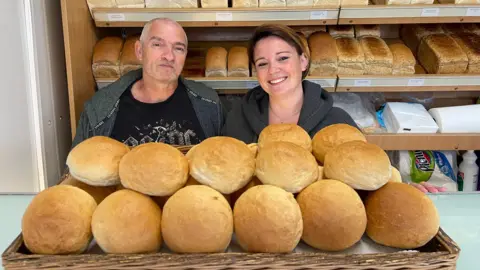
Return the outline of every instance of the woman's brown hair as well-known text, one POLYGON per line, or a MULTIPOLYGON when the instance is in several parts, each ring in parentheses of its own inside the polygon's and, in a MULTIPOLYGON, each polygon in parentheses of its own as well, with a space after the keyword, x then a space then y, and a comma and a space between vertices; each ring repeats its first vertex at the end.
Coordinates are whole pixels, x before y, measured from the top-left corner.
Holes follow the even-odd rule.
POLYGON ((248 52, 251 63, 254 64, 254 60, 253 56, 255 47, 258 42, 263 39, 272 36, 278 37, 293 47, 294 47, 298 54, 299 55, 305 54, 308 62, 306 70, 302 72, 302 79, 305 79, 309 72, 310 64, 310 54, 306 40, 302 40, 302 37, 295 32, 294 30, 287 26, 279 24, 265 24, 256 28, 249 42, 248 52))

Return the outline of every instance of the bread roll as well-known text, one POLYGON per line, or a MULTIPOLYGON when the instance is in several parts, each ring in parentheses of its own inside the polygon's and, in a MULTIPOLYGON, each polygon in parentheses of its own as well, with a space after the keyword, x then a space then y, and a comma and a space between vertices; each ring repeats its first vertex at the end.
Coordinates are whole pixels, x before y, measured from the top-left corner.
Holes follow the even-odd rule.
POLYGON ((259 0, 259 7, 286 7, 286 0, 259 0))
POLYGON ((255 170, 255 158, 252 152, 245 143, 237 139, 229 137, 218 136, 208 138, 197 145, 193 154, 190 159, 190 173, 198 182, 211 187, 224 194, 230 194, 238 190, 247 184, 253 175, 255 170))
POLYGON ((201 0, 201 7, 204 8, 228 8, 228 0, 201 0))
POLYGON ((94 48, 93 54, 92 71, 95 79, 108 78, 119 78, 121 73, 120 72, 120 57, 123 46, 123 39, 119 37, 109 36, 111 37, 106 37, 97 42, 94 48))
POLYGON ((312 140, 313 153, 317 160, 323 164, 325 156, 327 153, 343 143, 356 140, 366 142, 366 138, 362 132, 356 128, 352 126, 345 124, 334 124, 326 127, 317 132, 314 136, 312 140))
POLYGON ((99 204, 108 196, 117 190, 117 186, 100 187, 96 186, 91 186, 84 183, 75 179, 75 178, 70 175, 68 175, 68 176, 65 180, 61 182, 61 185, 68 185, 77 187, 85 191, 92 196, 95 200, 97 204, 99 204))
POLYGON ((293 143, 300 146, 310 152, 312 151, 312 141, 308 133, 301 127, 295 124, 270 124, 261 131, 259 135, 258 142, 258 148, 261 149, 269 143, 279 141, 285 141, 293 143))
POLYGON ((364 6, 368 5, 369 0, 341 0, 340 6, 353 6, 364 5, 364 6))
POLYGON ((208 49, 206 56, 206 64, 205 77, 227 77, 227 50, 222 47, 212 47, 208 49))
POLYGON ((145 0, 115 0, 118 8, 145 8, 145 0))
POLYGON ((249 63, 248 52, 246 47, 241 47, 237 46, 231 48, 228 53, 228 77, 249 77, 250 73, 249 72, 249 63))
POLYGON ((423 38, 429 35, 439 33, 443 33, 443 30, 440 25, 434 24, 407 24, 402 26, 400 32, 400 36, 405 43, 411 50, 414 55, 417 55, 418 46, 423 38))
POLYGON ((162 243, 162 234, 161 227, 162 213, 159 207, 150 197, 128 189, 124 189, 116 192, 107 197, 97 208, 92 219, 92 229, 96 242, 105 253, 113 253, 124 254, 157 252, 160 248, 162 243))
POLYGON ((37 194, 30 203, 23 214, 22 223, 22 234, 25 245, 29 251, 35 254, 55 255, 70 254, 78 254, 84 252, 87 248, 92 238, 91 224, 92 216, 97 205, 93 197, 86 192, 79 188, 68 185, 58 185, 46 189, 37 194))
POLYGON ((370 194, 365 201, 365 206, 367 214, 367 234, 371 239, 379 244, 396 248, 412 249, 421 247, 428 243, 437 233, 439 229, 439 216, 436 208, 432 201, 423 193, 410 185, 402 183, 389 183, 378 190, 370 194))
POLYGON ((139 40, 139 36, 137 34, 136 36, 132 36, 126 39, 125 43, 123 47, 122 54, 120 60, 120 71, 122 76, 129 72, 129 71, 136 70, 142 68, 142 62, 136 57, 135 50, 135 43, 139 40))
POLYGON ((259 6, 258 0, 232 0, 232 7, 235 8, 255 8, 259 6))
POLYGON ((343 37, 336 39, 337 50, 338 62, 338 75, 363 75, 365 71, 365 58, 364 53, 361 47, 356 39, 343 37))
POLYGON ((328 32, 331 36, 335 38, 342 37, 352 38, 355 37, 354 27, 351 25, 329 25, 328 28, 328 32))
POLYGON ((70 151, 67 157, 66 164, 69 168, 69 171, 72 176, 78 180, 92 186, 112 186, 120 183, 119 172, 119 164, 122 157, 129 152, 129 147, 120 142, 105 136, 95 136, 81 142, 70 151))
POLYGON ((452 35, 452 36, 457 43, 466 54, 468 58, 468 64, 467 68, 466 73, 471 73, 476 74, 480 73, 480 36, 475 34, 469 33, 460 33, 452 35))
POLYGON ((199 6, 197 0, 145 0, 145 4, 146 8, 198 8, 199 6))
POLYGON ((358 38, 366 36, 370 36, 379 37, 381 36, 380 27, 379 25, 355 25, 354 30, 355 28, 355 37, 358 38))
POLYGON ((303 222, 300 208, 292 194, 287 192, 280 188, 269 185, 259 185, 249 189, 239 197, 234 208, 234 224, 236 237, 238 242, 242 249, 248 252, 279 253, 287 253, 292 252, 299 242, 301 238, 303 230, 303 222))
POLYGON ((179 253, 202 253, 223 252, 229 246, 233 232, 233 215, 230 206, 221 194, 208 186, 198 185, 192 185, 181 189, 172 196, 166 203, 163 210, 162 227, 162 232, 166 245, 173 251, 179 253))
MULTIPOLYGON (((203 185, 190 175, 189 175, 188 179, 185 185, 185 186, 198 185, 203 185)), ((231 199, 231 195, 229 194, 222 194, 222 195, 227 201, 230 205, 231 199)))
POLYGON ((356 191, 347 185, 337 180, 323 180, 314 183, 302 191, 296 198, 301 210, 303 219, 303 231, 302 240, 312 247, 326 251, 341 251, 351 247, 360 240, 366 230, 367 220, 365 209, 362 201, 356 191))
POLYGON ((314 157, 310 152, 292 142, 278 141, 267 144, 261 148, 256 159, 256 168, 255 175, 260 179, 263 184, 271 185, 279 187, 291 193, 298 193, 306 187, 314 182, 318 179, 318 166, 314 157))
POLYGON ((337 54, 337 50, 336 41, 328 33, 322 32, 315 32, 309 37, 308 42, 309 47, 311 51, 311 58, 310 75, 313 76, 336 75, 338 69, 337 54))
POLYGON ((434 34, 424 38, 420 44, 418 50, 418 60, 427 71, 429 74, 456 74, 463 73, 466 71, 468 64, 468 57, 462 49, 453 38, 445 34, 434 34))
POLYGON ((372 36, 364 36, 358 39, 361 46, 365 56, 365 74, 370 75, 385 75, 392 74, 393 58, 392 54, 388 46, 381 38, 372 36))
POLYGON ((140 145, 134 148, 126 155, 122 159, 120 163, 119 170, 122 185, 127 188, 134 190, 147 195, 156 196, 162 196, 171 195, 184 186, 187 180, 189 171, 187 158, 176 148, 170 145, 162 143, 153 142, 140 145))
POLYGON ((390 182, 400 182, 400 183, 402 182, 402 178, 400 173, 395 167, 391 166, 392 175, 389 181, 390 182))
POLYGON ((391 44, 390 43, 389 48, 393 57, 393 70, 392 75, 402 75, 415 74, 415 68, 416 60, 411 51, 406 45, 399 43, 391 44))
POLYGON ((324 172, 326 178, 339 180, 351 186, 352 188, 362 190, 376 190, 386 184, 391 177, 390 161, 388 156, 379 146, 361 141, 351 141, 342 144, 327 153, 325 157, 324 172))
POLYGON ((313 0, 313 5, 314 7, 318 6, 335 7, 339 7, 340 5, 340 0, 313 0))

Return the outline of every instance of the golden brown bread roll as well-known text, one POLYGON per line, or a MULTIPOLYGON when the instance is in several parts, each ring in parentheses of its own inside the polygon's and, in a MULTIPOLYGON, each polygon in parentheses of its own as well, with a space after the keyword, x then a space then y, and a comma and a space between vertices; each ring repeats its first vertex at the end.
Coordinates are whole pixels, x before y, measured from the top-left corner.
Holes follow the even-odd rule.
MULTIPOLYGON (((185 185, 185 186, 196 185, 203 185, 190 175, 189 175, 188 179, 185 185)), ((231 194, 222 194, 229 204, 230 204, 231 200, 231 194)))
POLYGON ((400 182, 400 183, 402 182, 402 178, 400 173, 395 167, 391 166, 392 174, 391 179, 390 177, 389 182, 400 182))
POLYGON ((106 37, 97 42, 94 47, 93 56, 92 68, 93 74, 96 79, 103 78, 119 78, 121 73, 120 72, 120 59, 121 53, 123 46, 123 39, 119 37, 109 36, 111 37, 106 37))
POLYGON ((255 158, 252 152, 244 142, 234 138, 221 136, 208 138, 197 145, 193 154, 190 158, 190 174, 199 182, 215 189, 223 194, 231 194, 246 185, 253 175, 255 170, 255 158))
POLYGON ((24 213, 22 220, 22 233, 24 242, 27 248, 34 254, 58 255, 63 254, 78 254, 84 252, 87 248, 92 238, 91 224, 92 216, 97 205, 93 197, 81 189, 70 185, 58 185, 46 189, 37 194, 30 203, 24 213))
POLYGON ((122 157, 130 151, 129 147, 122 143, 106 136, 94 136, 83 141, 74 147, 69 153, 67 157, 66 164, 68 167, 71 175, 78 180, 92 186, 111 186, 120 184, 119 171, 119 164, 122 157))
POLYGON ((363 75, 365 71, 365 57, 362 48, 359 43, 355 38, 349 37, 341 37, 336 39, 337 50, 338 62, 338 75, 363 75))
POLYGON ((139 35, 135 35, 127 38, 125 42, 123 47, 122 52, 120 59, 120 71, 122 76, 129 72, 133 70, 136 70, 142 68, 142 61, 140 61, 137 57, 135 53, 135 43, 140 39, 139 35))
POLYGON ((346 124, 334 124, 326 127, 317 132, 314 136, 312 142, 313 153, 317 160, 323 164, 324 162, 325 155, 330 151, 341 144, 350 141, 358 140, 366 142, 366 138, 363 133, 354 127, 346 124))
POLYGON ((365 209, 362 201, 357 193, 349 186, 339 181, 327 179, 313 183, 301 192, 296 198, 302 212, 303 222, 303 231, 302 240, 311 246, 324 251, 339 251, 344 250, 352 246, 360 240, 365 231, 367 223, 367 219, 365 209))
POLYGON ((291 252, 298 244, 302 235, 303 229, 303 222, 300 208, 293 195, 280 188, 269 185, 258 185, 249 189, 241 195, 235 203, 234 212, 234 227, 237 240, 242 249, 248 252, 287 253, 291 252))
POLYGON ((342 144, 327 153, 325 157, 324 172, 326 178, 340 180, 355 189, 364 190, 376 190, 386 184, 391 177, 390 161, 388 155, 381 148, 376 145, 361 141, 351 141, 342 144))
POLYGON ((446 34, 432 34, 422 39, 418 49, 418 60, 427 71, 430 74, 456 74, 463 73, 466 71, 468 64, 468 58, 466 54, 453 38, 446 34))
POLYGON ((364 36, 359 38, 359 42, 362 49, 364 53, 365 61, 365 75, 387 75, 392 74, 393 58, 392 54, 387 44, 381 38, 373 36, 364 36))
POLYGON ((309 47, 311 51, 311 58, 310 75, 314 76, 335 75, 337 74, 338 67, 337 56, 337 48, 335 39, 331 37, 328 33, 324 32, 316 32, 309 36, 308 43, 309 47))
POLYGON ((122 159, 119 166, 119 173, 122 185, 127 188, 134 190, 147 195, 156 196, 164 196, 171 195, 184 186, 187 180, 189 171, 188 166, 188 161, 184 154, 176 148, 170 145, 163 143, 152 142, 139 145, 134 148, 126 155, 122 159))
POLYGON ((318 166, 314 156, 308 151, 294 143, 282 141, 278 141, 267 144, 261 148, 256 159, 256 169, 255 174, 263 184, 271 185, 279 187, 291 193, 298 193, 306 187, 314 182, 318 180, 318 166))
POLYGON ((411 249, 417 248, 425 245, 435 236, 439 228, 439 216, 436 208, 432 201, 423 193, 414 187, 404 183, 388 183, 378 190, 369 194, 365 202, 365 206, 367 214, 367 235, 374 241, 382 245, 398 248, 411 249))
POLYGON ((72 176, 68 174, 68 177, 60 184, 65 185, 69 185, 77 187, 85 191, 92 196, 95 200, 97 204, 99 204, 108 196, 117 190, 117 186, 110 186, 104 187, 100 186, 93 186, 89 185, 77 180, 72 176))
POLYGON ((222 47, 212 47, 207 50, 205 65, 205 77, 227 77, 227 50, 222 47))
POLYGON ((160 249, 162 242, 161 222, 162 216, 160 208, 150 197, 128 189, 123 189, 112 194, 105 199, 97 208, 92 219, 92 229, 96 242, 105 253, 146 253, 155 252, 160 249))
POLYGON ((246 47, 235 46, 230 49, 228 53, 228 77, 250 77, 249 68, 249 63, 248 52, 246 47))
POLYGON ((200 185, 192 185, 181 189, 169 198, 163 209, 162 230, 165 243, 172 251, 180 253, 198 253, 223 252, 229 246, 233 232, 233 218, 232 211, 229 204, 221 194, 208 186, 200 185))
POLYGON ((311 139, 308 133, 301 127, 295 124, 270 124, 262 130, 259 135, 258 142, 258 146, 259 150, 271 142, 281 141, 285 141, 293 143, 298 145, 308 151, 312 151, 312 145, 311 139))

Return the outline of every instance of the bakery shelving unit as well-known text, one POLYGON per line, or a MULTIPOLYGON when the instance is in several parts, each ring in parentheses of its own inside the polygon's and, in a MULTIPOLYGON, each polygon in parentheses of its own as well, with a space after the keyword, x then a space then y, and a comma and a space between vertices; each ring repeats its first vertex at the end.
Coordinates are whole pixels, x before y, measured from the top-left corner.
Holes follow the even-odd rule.
POLYGON ((408 24, 431 23, 457 23, 478 22, 480 17, 480 5, 438 4, 432 4, 428 5, 380 5, 354 6, 342 7, 339 14, 338 24, 408 24))
MULTIPOLYGON (((70 111, 72 135, 74 135, 84 102, 92 96, 96 90, 112 82, 112 80, 95 81, 91 69, 91 60, 94 46, 99 39, 107 35, 119 35, 131 28, 140 28, 149 20, 155 17, 168 17, 176 20, 186 28, 203 29, 195 35, 207 35, 204 30, 208 29, 233 29, 229 36, 236 36, 235 27, 252 27, 265 23, 280 23, 292 26, 313 26, 339 24, 400 24, 423 23, 451 23, 480 22, 480 5, 456 5, 446 4, 395 6, 372 5, 335 8, 316 7, 300 8, 206 9, 200 8, 188 9, 112 8, 97 8, 90 11, 85 0, 74 1, 68 0, 61 0, 70 111)), ((327 77, 308 77, 313 81, 320 84, 329 91, 346 92, 384 92, 388 100, 400 100, 399 95, 406 92, 433 92, 438 99, 437 106, 461 105, 473 103, 480 88, 480 77, 471 75, 430 75, 419 74, 410 76, 349 76, 327 77)), ((418 149, 439 150, 455 150, 480 149, 480 134, 368 134, 367 139, 387 150, 414 150, 418 149)), ((254 78, 212 78, 192 77, 191 79, 202 82, 222 93, 241 93, 257 84, 254 78)))

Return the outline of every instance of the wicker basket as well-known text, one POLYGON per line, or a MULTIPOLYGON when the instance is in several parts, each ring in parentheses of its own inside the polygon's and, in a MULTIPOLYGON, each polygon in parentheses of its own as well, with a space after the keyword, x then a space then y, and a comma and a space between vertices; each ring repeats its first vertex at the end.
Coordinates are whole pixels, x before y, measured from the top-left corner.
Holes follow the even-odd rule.
MULTIPOLYGON (((2 254, 3 265, 6 270, 15 269, 88 269, 108 270, 125 269, 189 269, 193 270, 200 269, 214 270, 219 269, 243 269, 247 270, 268 269, 293 269, 348 270, 352 269, 375 270, 402 270, 411 269, 438 270, 455 269, 460 250, 456 243, 440 228, 435 238, 415 252, 406 252, 346 255, 330 254, 318 252, 293 253, 285 254, 243 253, 188 254, 157 253, 124 255, 114 254, 45 255, 32 254, 26 249, 21 233, 2 254)), ((192 147, 178 147, 184 154, 192 147)), ((60 182, 64 180, 66 176, 63 176, 60 182)))

